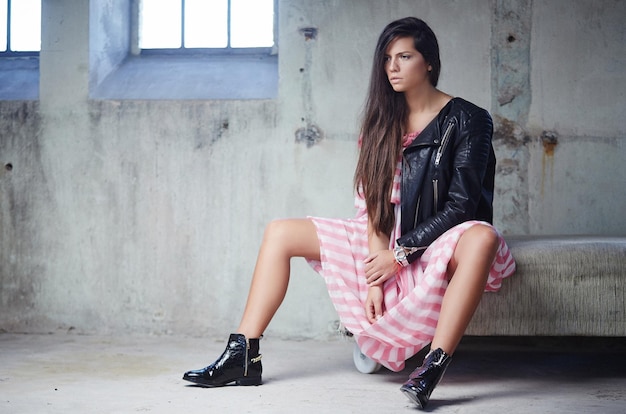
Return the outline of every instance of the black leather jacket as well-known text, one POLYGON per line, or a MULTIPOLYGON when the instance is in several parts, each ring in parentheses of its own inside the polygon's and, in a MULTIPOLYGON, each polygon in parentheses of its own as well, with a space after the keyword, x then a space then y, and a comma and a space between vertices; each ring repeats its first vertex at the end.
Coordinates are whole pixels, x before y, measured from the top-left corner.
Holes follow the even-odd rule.
POLYGON ((406 247, 419 247, 417 251, 407 257, 409 263, 418 259, 426 248, 447 230, 463 222, 470 220, 482 220, 491 223, 493 216, 492 208, 496 159, 491 141, 493 129, 492 119, 487 111, 461 98, 453 98, 440 112, 436 119, 431 122, 404 151, 403 158, 401 193, 401 236, 397 241, 398 245, 406 247))

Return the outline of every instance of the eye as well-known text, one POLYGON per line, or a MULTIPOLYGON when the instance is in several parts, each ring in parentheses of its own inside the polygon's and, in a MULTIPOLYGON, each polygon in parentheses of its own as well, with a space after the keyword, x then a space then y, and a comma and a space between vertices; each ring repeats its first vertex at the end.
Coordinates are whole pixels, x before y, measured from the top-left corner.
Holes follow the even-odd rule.
POLYGON ((402 54, 404 55, 401 55, 401 59, 406 60, 410 59, 411 57, 411 55, 406 54, 402 54))

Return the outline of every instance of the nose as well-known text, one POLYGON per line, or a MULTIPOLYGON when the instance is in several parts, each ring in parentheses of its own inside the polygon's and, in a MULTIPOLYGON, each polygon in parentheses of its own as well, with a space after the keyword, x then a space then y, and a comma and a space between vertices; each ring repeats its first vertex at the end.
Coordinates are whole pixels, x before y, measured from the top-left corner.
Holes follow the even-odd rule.
POLYGON ((398 71, 398 67, 397 60, 395 57, 393 57, 389 59, 388 64, 388 70, 392 72, 394 72, 398 71))

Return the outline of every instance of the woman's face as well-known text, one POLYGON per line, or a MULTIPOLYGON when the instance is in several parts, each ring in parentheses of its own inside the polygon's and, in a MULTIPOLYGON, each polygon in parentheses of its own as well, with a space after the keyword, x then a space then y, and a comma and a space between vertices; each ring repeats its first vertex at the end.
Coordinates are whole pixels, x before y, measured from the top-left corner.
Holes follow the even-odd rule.
POLYGON ((430 84, 428 74, 430 67, 421 54, 415 49, 412 37, 400 37, 393 39, 387 48, 385 56, 385 70, 392 88, 397 92, 405 92, 421 88, 426 84, 430 84))

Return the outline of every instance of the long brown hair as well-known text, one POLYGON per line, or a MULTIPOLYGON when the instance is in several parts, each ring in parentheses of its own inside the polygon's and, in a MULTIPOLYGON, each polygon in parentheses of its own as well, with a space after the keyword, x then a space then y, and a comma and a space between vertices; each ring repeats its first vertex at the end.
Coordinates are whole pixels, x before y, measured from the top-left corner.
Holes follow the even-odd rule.
POLYGON ((415 48, 433 69, 429 74, 429 81, 433 86, 437 86, 440 70, 440 63, 438 42, 432 30, 424 21, 413 17, 408 17, 389 23, 379 37, 375 52, 370 80, 368 95, 365 104, 360 134, 361 140, 361 147, 354 177, 354 188, 361 193, 365 200, 369 218, 373 226, 373 230, 380 234, 390 235, 394 224, 394 211, 390 200, 395 169, 402 150, 402 137, 407 133, 406 127, 409 110, 403 93, 395 92, 389 82, 385 69, 385 57, 388 46, 396 37, 413 37, 415 48))

